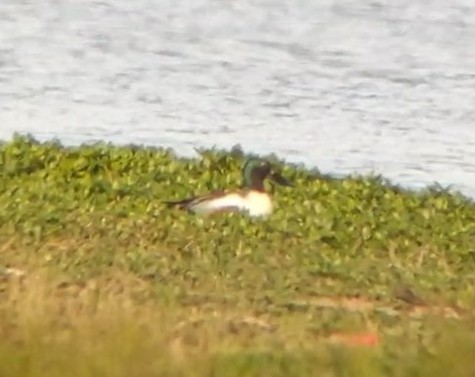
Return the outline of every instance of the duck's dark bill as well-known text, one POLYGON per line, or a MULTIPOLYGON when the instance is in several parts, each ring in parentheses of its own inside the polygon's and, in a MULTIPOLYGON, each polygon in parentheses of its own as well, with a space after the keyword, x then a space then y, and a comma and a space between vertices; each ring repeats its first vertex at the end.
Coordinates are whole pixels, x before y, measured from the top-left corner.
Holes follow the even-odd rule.
POLYGON ((270 177, 273 181, 283 186, 288 186, 290 187, 294 185, 288 180, 278 173, 275 172, 271 174, 270 177))

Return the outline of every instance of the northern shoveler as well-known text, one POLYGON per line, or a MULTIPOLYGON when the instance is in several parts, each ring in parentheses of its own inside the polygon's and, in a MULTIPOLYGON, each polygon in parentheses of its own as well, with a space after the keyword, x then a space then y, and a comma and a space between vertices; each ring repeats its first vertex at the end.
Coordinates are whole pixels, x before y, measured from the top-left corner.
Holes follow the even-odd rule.
POLYGON ((267 177, 274 182, 283 186, 293 186, 289 181, 273 169, 272 165, 268 161, 254 158, 246 161, 242 170, 244 183, 243 187, 235 190, 227 191, 219 191, 204 195, 198 196, 176 201, 166 201, 165 203, 170 207, 175 206, 200 215, 206 215, 224 212, 245 212, 252 217, 265 216, 270 215, 274 209, 270 195, 265 190, 264 181, 267 177))

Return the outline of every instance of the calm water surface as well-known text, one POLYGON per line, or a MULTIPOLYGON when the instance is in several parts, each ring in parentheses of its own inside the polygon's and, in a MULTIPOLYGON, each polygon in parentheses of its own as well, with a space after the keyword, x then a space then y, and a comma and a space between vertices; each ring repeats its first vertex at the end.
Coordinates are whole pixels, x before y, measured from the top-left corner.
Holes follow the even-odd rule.
POLYGON ((274 152, 288 160, 318 167, 322 172, 336 174, 377 172, 404 186, 419 187, 436 181, 475 196, 475 1, 471 0, 344 0, 340 1, 318 0, 101 0, 1 0, 0 5, 0 139, 9 139, 14 132, 29 133, 40 139, 58 138, 68 145, 98 140, 172 147, 182 155, 192 155, 197 146, 228 148, 238 143, 247 151, 262 153, 274 152))

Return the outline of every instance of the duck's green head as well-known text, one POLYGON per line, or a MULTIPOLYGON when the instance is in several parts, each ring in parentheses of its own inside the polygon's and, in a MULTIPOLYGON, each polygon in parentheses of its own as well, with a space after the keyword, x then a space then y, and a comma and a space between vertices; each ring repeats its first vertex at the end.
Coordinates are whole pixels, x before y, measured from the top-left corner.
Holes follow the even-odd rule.
POLYGON ((242 171, 243 173, 244 185, 249 188, 258 190, 263 192, 264 188, 264 181, 267 177, 279 185, 286 186, 292 186, 292 184, 285 178, 273 169, 273 167, 268 161, 260 159, 255 158, 251 158, 246 161, 243 167, 242 171))

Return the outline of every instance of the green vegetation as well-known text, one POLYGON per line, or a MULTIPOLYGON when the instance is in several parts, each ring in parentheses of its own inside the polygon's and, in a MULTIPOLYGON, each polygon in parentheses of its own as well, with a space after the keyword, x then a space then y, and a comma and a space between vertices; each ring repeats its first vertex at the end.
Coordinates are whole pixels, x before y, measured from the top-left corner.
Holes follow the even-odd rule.
POLYGON ((351 177, 336 179, 270 158, 295 185, 295 189, 274 188, 276 211, 269 220, 255 220, 235 213, 205 219, 163 206, 162 201, 239 185, 243 152, 202 151, 199 159, 178 158, 169 150, 135 147, 119 147, 103 144, 68 149, 55 142, 39 143, 30 138, 18 137, 0 147, 0 376, 104 376, 267 376, 475 376, 475 203, 460 195, 435 188, 416 193, 392 186, 378 177, 351 177))

